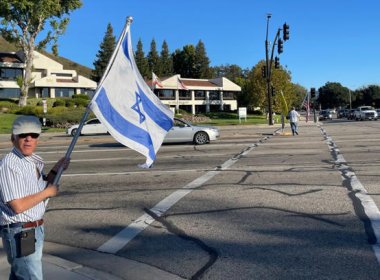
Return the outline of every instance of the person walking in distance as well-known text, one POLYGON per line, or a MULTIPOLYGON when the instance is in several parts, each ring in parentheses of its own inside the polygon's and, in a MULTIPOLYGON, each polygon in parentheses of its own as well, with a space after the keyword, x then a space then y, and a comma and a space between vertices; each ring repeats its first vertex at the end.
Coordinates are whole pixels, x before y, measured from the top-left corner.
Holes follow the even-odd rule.
POLYGON ((42 256, 44 236, 44 225, 43 217, 47 203, 46 199, 56 196, 58 192, 58 187, 52 184, 59 168, 67 169, 70 160, 63 158, 56 163, 49 173, 45 175, 43 171, 44 165, 43 159, 34 153, 38 143, 38 139, 41 132, 41 124, 38 118, 31 116, 20 116, 13 123, 11 139, 14 148, 0 160, 0 233, 2 240, 4 249, 7 255, 7 259, 11 267, 9 279, 11 280, 28 279, 43 280, 42 267, 42 256))
POLYGON ((298 122, 300 115, 295 109, 295 107, 292 107, 292 109, 289 113, 289 120, 293 136, 296 134, 297 136, 298 134, 298 122))

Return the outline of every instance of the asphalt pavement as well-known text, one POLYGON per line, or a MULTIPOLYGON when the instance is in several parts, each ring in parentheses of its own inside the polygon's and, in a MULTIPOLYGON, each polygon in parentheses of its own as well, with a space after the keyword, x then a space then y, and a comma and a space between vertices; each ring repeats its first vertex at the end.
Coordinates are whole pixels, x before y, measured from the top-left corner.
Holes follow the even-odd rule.
MULTIPOLYGON (((44 245, 43 268, 44 279, 65 280, 115 280, 122 279, 145 280, 151 279, 160 280, 174 280, 185 279, 150 265, 114 255, 86 249, 73 247, 45 241, 44 245), (122 278, 112 273, 112 271, 118 271, 119 276, 121 270, 122 278)), ((10 267, 7 261, 6 255, 3 249, 2 241, 0 244, 0 279, 7 279, 9 275, 10 267)), ((278 123, 272 127, 274 133, 286 135, 290 135, 290 132, 286 131, 282 133, 278 123)), ((9 135, 0 135, 1 142, 5 142, 9 139, 9 135)))
MULTIPOLYGON (((86 249, 73 247, 45 241, 44 245, 43 264, 43 271, 44 279, 65 280, 115 280, 122 279, 145 280, 151 279, 160 280, 176 280, 185 279, 150 265, 114 255, 86 249), (122 277, 115 275, 111 271, 118 271, 119 275, 121 270, 122 277), (82 265, 85 263, 89 265, 82 265)), ((2 241, 0 244, 0 279, 7 279, 9 276, 10 266, 7 261, 6 255, 3 249, 2 241)), ((281 133, 278 123, 273 127, 273 132, 281 133)), ((4 144, 10 136, 3 134, 0 138, 4 144)), ((284 132, 283 135, 290 135, 290 132, 284 132)))

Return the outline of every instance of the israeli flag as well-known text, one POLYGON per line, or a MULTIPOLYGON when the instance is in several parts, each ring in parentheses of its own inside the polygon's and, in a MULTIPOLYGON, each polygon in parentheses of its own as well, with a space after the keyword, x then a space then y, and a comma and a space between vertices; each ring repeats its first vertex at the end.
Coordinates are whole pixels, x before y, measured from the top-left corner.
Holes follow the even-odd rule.
POLYGON ((135 62, 132 47, 130 29, 130 22, 128 22, 116 47, 114 54, 93 98, 91 102, 90 107, 102 124, 106 126, 110 134, 120 143, 140 153, 146 157, 146 163, 140 166, 147 168, 151 166, 162 143, 166 134, 173 127, 173 113, 168 106, 164 105, 144 81, 140 73, 135 62))

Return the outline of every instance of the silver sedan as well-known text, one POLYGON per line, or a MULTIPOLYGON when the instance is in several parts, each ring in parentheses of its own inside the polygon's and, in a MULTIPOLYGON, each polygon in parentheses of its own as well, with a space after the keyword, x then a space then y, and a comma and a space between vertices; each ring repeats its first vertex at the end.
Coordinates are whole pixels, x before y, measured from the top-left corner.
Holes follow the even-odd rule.
POLYGON ((206 144, 219 138, 219 132, 218 128, 206 126, 194 125, 181 119, 174 118, 174 124, 172 128, 168 132, 164 140, 164 143, 174 143, 187 142, 191 142, 198 145, 206 144))

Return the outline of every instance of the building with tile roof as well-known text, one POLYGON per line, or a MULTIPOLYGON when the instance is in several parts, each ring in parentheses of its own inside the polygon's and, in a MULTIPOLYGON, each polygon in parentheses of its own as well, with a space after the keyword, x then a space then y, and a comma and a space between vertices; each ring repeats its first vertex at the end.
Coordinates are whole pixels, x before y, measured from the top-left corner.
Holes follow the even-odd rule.
MULTIPOLYGON (((233 111, 237 110, 237 102, 236 98, 237 94, 241 92, 241 87, 237 85, 228 79, 223 77, 212 79, 199 79, 181 78, 179 74, 169 77, 161 78, 159 83, 147 82, 163 103, 178 111, 181 109, 193 114, 222 111, 233 111)), ((83 76, 77 74, 75 70, 63 69, 63 65, 36 51, 33 63, 32 79, 28 93, 29 97, 43 98, 70 97, 75 94, 86 94, 92 96, 97 87, 97 83, 83 76)), ((9 52, 7 53, 0 53, 0 98, 18 98, 20 95, 20 89, 17 83, 17 76, 23 76, 25 65, 22 52, 9 52)))
POLYGON ((181 78, 179 74, 165 78, 161 78, 159 83, 161 87, 152 81, 148 81, 148 85, 150 85, 154 92, 160 99, 165 104, 177 110, 182 109, 193 114, 202 113, 221 111, 232 111, 237 110, 237 104, 236 95, 241 92, 241 87, 237 85, 228 79, 223 77, 212 79, 197 79, 181 78))

